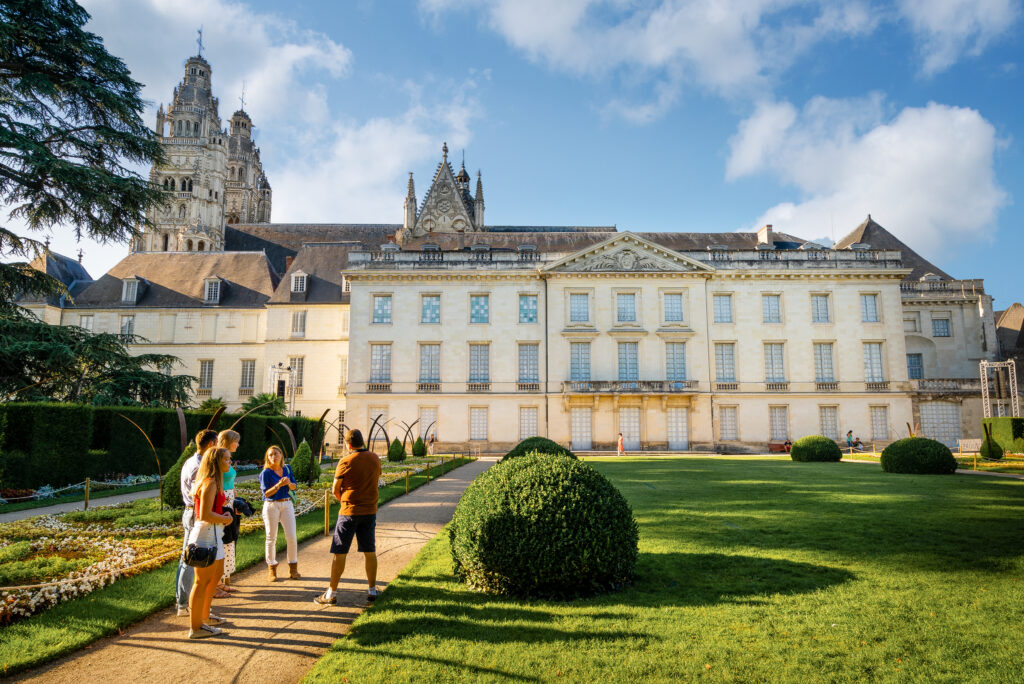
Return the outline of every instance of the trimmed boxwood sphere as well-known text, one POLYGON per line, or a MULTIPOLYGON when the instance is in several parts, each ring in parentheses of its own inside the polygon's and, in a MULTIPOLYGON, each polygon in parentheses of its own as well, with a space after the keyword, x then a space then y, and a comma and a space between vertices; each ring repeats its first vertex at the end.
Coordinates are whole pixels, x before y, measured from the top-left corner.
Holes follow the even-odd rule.
POLYGON ((638 526, 623 495, 592 466, 573 459, 533 453, 495 465, 479 476, 464 494, 455 511, 449 531, 455 574, 472 588, 489 593, 525 598, 573 598, 621 588, 632 578, 638 551, 638 526))
POLYGON ((519 443, 502 458, 502 461, 512 458, 519 457, 531 452, 553 455, 563 455, 575 459, 576 457, 572 452, 559 444, 549 439, 537 436, 528 438, 523 440, 519 443))
POLYGON ((818 435, 811 435, 799 439, 791 445, 791 457, 793 461, 800 461, 804 462, 815 461, 836 462, 841 460, 842 454, 840 447, 832 440, 826 437, 818 435))
POLYGON ((1004 451, 1000 445, 994 440, 991 441, 991 449, 989 449, 989 441, 983 438, 980 450, 980 454, 983 459, 992 460, 1001 460, 1004 455, 1004 451))
POLYGON ((884 472, 919 474, 953 474, 958 464, 947 446, 935 440, 919 437, 900 439, 887 446, 881 454, 881 464, 884 472))

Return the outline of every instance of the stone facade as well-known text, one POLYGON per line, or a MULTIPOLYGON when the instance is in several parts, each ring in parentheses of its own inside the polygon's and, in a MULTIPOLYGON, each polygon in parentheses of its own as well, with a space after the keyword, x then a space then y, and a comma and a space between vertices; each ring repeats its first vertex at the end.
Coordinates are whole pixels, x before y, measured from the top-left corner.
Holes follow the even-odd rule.
POLYGON ((908 426, 953 445, 959 437, 980 437, 979 360, 998 358, 992 303, 980 280, 954 280, 869 218, 830 249, 766 227, 755 233, 631 233, 613 227, 487 226, 480 173, 473 194, 465 167, 455 174, 445 148, 420 207, 410 173, 402 224, 270 224, 271 194, 244 110, 232 115, 229 133, 221 130, 206 60, 191 57, 171 106, 157 115, 169 164, 153 169, 153 180, 175 184, 175 206, 155 209, 156 225, 126 259, 95 282, 66 259, 36 266, 65 274, 75 301, 24 302, 47 321, 105 332, 135 332, 148 340, 137 351, 160 351, 182 358, 180 371, 200 378, 196 399, 219 397, 235 410, 257 391, 281 391, 293 410, 316 417, 327 411, 333 442, 342 424, 366 428, 379 416, 392 436, 417 421, 418 433, 434 432, 447 448, 499 451, 530 435, 540 434, 580 450, 610 449, 621 431, 630 450, 765 451, 767 444, 819 433, 842 441, 847 431, 879 446, 905 434, 908 426))

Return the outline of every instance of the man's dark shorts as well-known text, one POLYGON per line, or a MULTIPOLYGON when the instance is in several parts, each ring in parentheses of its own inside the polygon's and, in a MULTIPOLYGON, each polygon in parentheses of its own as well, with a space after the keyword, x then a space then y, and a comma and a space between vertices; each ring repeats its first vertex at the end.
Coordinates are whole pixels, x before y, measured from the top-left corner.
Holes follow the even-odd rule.
POLYGON ((351 516, 339 515, 336 525, 330 549, 331 554, 345 554, 349 552, 353 536, 357 539, 357 551, 362 552, 375 552, 375 530, 376 514, 351 516))

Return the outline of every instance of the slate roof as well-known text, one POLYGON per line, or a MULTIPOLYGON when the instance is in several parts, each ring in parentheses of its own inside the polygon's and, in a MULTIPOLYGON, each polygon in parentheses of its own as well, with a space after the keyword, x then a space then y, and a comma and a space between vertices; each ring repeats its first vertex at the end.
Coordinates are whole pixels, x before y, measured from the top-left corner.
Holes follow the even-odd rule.
POLYGON ((205 279, 218 276, 223 281, 219 306, 230 308, 262 308, 270 298, 280 279, 262 252, 151 252, 131 254, 113 267, 110 271, 81 292, 75 299, 75 308, 211 308, 203 304, 205 279), (143 279, 136 304, 122 304, 122 279, 134 276, 143 279))
POLYGON ((271 304, 303 303, 315 304, 326 303, 348 303, 351 295, 342 292, 342 278, 341 271, 347 263, 349 251, 365 249, 361 242, 340 242, 338 243, 308 243, 301 248, 270 301, 271 304), (291 293, 291 275, 301 271, 307 275, 306 289, 305 293, 291 293))
POLYGON ((865 243, 874 249, 899 250, 902 254, 903 267, 913 269, 907 280, 918 280, 926 274, 931 273, 948 280, 954 280, 951 276, 924 258, 875 221, 868 215, 867 219, 850 233, 835 243, 834 249, 845 249, 855 243, 865 243))
POLYGON ((271 223, 267 224, 248 224, 228 225, 225 230, 225 249, 235 251, 264 251, 276 272, 283 273, 287 272, 286 258, 296 256, 305 243, 324 243, 357 242, 362 243, 365 249, 376 249, 402 228, 401 224, 295 224, 271 223))
MULTIPOLYGON (((29 263, 32 268, 42 271, 63 283, 73 297, 85 287, 92 283, 92 278, 81 263, 70 257, 51 251, 47 254, 41 254, 29 263)), ((19 303, 25 304, 46 302, 46 304, 53 306, 61 306, 62 297, 55 297, 41 298, 33 296, 19 298, 19 303)))

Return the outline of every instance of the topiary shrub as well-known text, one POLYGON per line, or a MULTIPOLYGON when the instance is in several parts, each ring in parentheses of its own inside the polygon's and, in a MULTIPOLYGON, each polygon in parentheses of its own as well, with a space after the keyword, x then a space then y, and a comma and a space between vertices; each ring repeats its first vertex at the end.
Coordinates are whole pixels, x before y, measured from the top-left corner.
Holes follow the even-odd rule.
POLYGON ((183 509, 184 505, 181 494, 181 471, 184 464, 196 451, 195 441, 191 441, 187 446, 178 459, 167 471, 164 475, 161 485, 161 498, 164 504, 173 508, 183 509))
POLYGON ((983 438, 980 449, 980 454, 983 459, 990 460, 1001 460, 1004 455, 1004 449, 993 439, 991 442, 991 450, 989 447, 989 440, 983 438))
POLYGON ((790 453, 792 461, 809 462, 837 462, 841 460, 842 454, 840 447, 832 439, 819 435, 810 435, 799 439, 792 444, 790 453))
POLYGON ((412 449, 412 455, 417 458, 424 458, 427 454, 427 449, 426 445, 421 437, 417 437, 412 449))
POLYGON ((387 454, 387 460, 391 462, 401 462, 405 460, 406 454, 402 444, 396 437, 389 446, 387 454))
POLYGON ((290 463, 292 472, 298 482, 303 482, 312 484, 314 480, 315 465, 313 461, 312 452, 308 442, 302 441, 290 463))
POLYGON ((887 446, 881 454, 881 464, 884 472, 920 474, 952 474, 957 469, 957 463, 949 448, 940 442, 927 438, 913 437, 899 440, 887 446))
POLYGON ((576 460, 576 456, 569 450, 555 442, 549 439, 537 436, 524 439, 519 443, 502 458, 502 461, 512 458, 519 457, 531 452, 535 452, 540 454, 557 455, 562 455, 576 460))
POLYGON ((571 458, 532 453, 494 466, 477 477, 461 497, 448 530, 455 574, 472 588, 486 592, 517 597, 573 598, 621 588, 632 578, 638 551, 638 526, 623 495, 592 466, 571 458))

